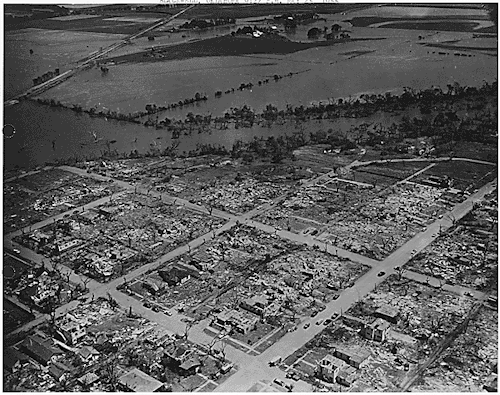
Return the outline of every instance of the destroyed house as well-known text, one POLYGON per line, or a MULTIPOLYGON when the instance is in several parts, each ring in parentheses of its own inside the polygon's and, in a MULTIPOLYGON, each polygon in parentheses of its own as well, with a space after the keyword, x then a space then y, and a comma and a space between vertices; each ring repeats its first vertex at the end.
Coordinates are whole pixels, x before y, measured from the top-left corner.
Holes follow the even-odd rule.
POLYGON ((147 289, 150 293, 155 294, 161 294, 162 292, 166 290, 166 285, 162 278, 158 275, 152 275, 148 276, 143 282, 143 287, 147 289))
POLYGON ((375 312, 375 316, 381 318, 394 324, 397 324, 399 316, 399 312, 398 310, 387 305, 385 305, 378 308, 375 312))
POLYGON ((285 277, 284 281, 287 286, 294 288, 300 286, 302 283, 302 281, 298 278, 294 276, 290 275, 290 276, 285 277))
POLYGON ((251 312, 261 316, 265 314, 266 309, 268 305, 269 304, 267 299, 263 296, 253 296, 253 297, 243 300, 240 304, 241 307, 251 312))
POLYGON ((166 269, 158 272, 160 276, 168 285, 168 286, 172 287, 183 284, 191 279, 192 272, 186 268, 176 265, 174 265, 166 269))
POLYGON ((44 339, 36 335, 32 335, 34 336, 30 336, 23 341, 21 345, 21 349, 28 355, 41 364, 46 365, 58 354, 62 354, 61 350, 53 346, 53 344, 51 340, 44 339))
POLYGON ((50 365, 48 372, 52 376, 59 381, 65 380, 68 376, 71 371, 71 369, 66 365, 62 363, 58 362, 55 362, 50 365))
POLYGON ((201 362, 197 354, 188 343, 182 340, 176 340, 176 341, 166 346, 164 352, 164 362, 170 369, 174 370, 179 374, 183 376, 189 376, 197 373, 201 365, 201 362))
POLYGON ((18 367, 19 367, 29 360, 28 356, 17 350, 11 347, 4 350, 3 357, 3 367, 4 371, 12 372, 18 367))
POLYGON ((68 345, 74 345, 82 338, 86 335, 85 329, 76 322, 71 321, 60 326, 58 330, 59 336, 64 343, 68 345))
POLYGON ((334 351, 334 356, 344 361, 353 367, 359 369, 368 358, 370 356, 369 352, 364 352, 344 349, 342 348, 336 348, 335 353, 334 351))
POLYGON ((79 355, 83 362, 88 362, 97 358, 100 354, 101 353, 94 348, 95 347, 89 346, 85 346, 78 350, 77 354, 79 355))
POLYGON ((158 380, 152 377, 138 369, 134 367, 134 369, 127 373, 121 376, 118 381, 118 386, 120 390, 127 392, 141 392, 139 393, 161 392, 164 388, 164 384, 158 380))
POLYGON ((316 370, 317 375, 324 380, 333 383, 336 381, 337 376, 340 371, 346 364, 343 360, 329 354, 322 358, 318 363, 316 370))
POLYGON ((348 387, 352 385, 356 379, 356 370, 354 367, 350 366, 346 366, 340 370, 337 376, 337 382, 340 384, 348 387))
POLYGON ((183 376, 188 376, 196 374, 199 370, 201 365, 201 362, 198 356, 193 352, 179 365, 178 369, 179 373, 183 376))
POLYGON ((233 329, 238 332, 245 334, 252 330, 258 322, 258 318, 254 316, 248 318, 244 316, 240 312, 233 310, 227 310, 221 312, 215 316, 211 324, 215 328, 219 330, 224 330, 233 329))
POLYGON ((383 342, 385 339, 390 326, 389 322, 386 321, 381 318, 376 318, 372 323, 364 325, 363 334, 365 338, 379 342, 383 342))
POLYGON ((164 356, 166 360, 167 365, 172 366, 178 367, 187 357, 190 352, 191 348, 189 344, 182 340, 177 340, 165 346, 164 352, 164 356))

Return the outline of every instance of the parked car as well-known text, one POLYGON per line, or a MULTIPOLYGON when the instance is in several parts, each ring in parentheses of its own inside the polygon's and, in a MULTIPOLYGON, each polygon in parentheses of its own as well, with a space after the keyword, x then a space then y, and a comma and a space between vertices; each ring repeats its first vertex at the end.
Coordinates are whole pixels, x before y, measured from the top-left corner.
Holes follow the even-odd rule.
POLYGON ((319 312, 315 311, 311 314, 311 317, 315 317, 318 313, 319 312))
POLYGON ((465 292, 464 293, 465 296, 473 297, 474 296, 471 292, 467 291, 465 292))
POLYGON ((334 293, 332 297, 333 297, 333 301, 334 300, 338 299, 340 295, 338 293, 334 293))
POLYGON ((13 249, 14 253, 19 254, 17 255, 21 254, 21 251, 18 249, 15 248, 13 249))
POLYGON ((277 356, 275 357, 271 360, 269 362, 269 366, 271 366, 272 367, 277 365, 281 363, 282 362, 282 358, 281 356, 277 356))
POLYGON ((338 318, 340 314, 336 312, 331 316, 331 320, 334 320, 338 318))
POLYGON ((332 321, 331 319, 326 319, 323 324, 324 326, 328 326, 332 321))
POLYGON ((275 381, 273 382, 281 386, 285 386, 285 383, 280 379, 276 378, 272 381, 275 381))
POLYGON ((160 310, 158 306, 156 305, 155 304, 152 308, 153 311, 156 312, 160 312, 160 310))
POLYGON ((303 328, 305 329, 309 328, 310 324, 311 323, 306 323, 303 328))
POLYGON ((316 324, 317 325, 321 325, 323 322, 323 320, 321 319, 317 321, 316 324))
POLYGON ((383 271, 382 271, 378 273, 378 277, 381 277, 385 275, 386 273, 383 271))
POLYGON ((169 310, 165 310, 167 311, 164 311, 164 314, 168 316, 172 316, 172 314, 169 310))

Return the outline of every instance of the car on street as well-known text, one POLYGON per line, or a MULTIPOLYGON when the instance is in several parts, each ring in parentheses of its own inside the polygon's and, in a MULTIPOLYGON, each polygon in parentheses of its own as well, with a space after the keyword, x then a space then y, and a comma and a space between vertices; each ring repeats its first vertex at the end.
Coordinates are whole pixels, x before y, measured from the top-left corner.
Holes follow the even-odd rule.
POLYGON ((331 319, 326 319, 323 324, 324 326, 328 326, 332 321, 331 319))
POLYGON ((14 253, 19 254, 17 255, 21 254, 21 251, 18 249, 15 248, 13 249, 14 253))
POLYGON ((296 381, 300 380, 300 376, 294 371, 292 372, 290 371, 286 373, 286 378, 291 379, 295 381, 296 381))
POLYGON ((311 317, 315 317, 318 313, 319 312, 315 311, 311 314, 311 317))
POLYGON ((149 302, 145 302, 144 301, 143 306, 147 308, 151 308, 151 304, 149 302))
POLYGON ((306 323, 303 328, 305 329, 309 328, 310 324, 311 323, 306 323))
POLYGON ((396 271, 400 270, 400 268, 401 267, 397 266, 395 267, 394 268, 395 272, 396 271))
POLYGON ((340 295, 337 293, 333 293, 332 297, 334 301, 335 300, 338 299, 340 295))
POLYGON ((172 316, 172 314, 169 310, 165 310, 164 313, 164 314, 168 316, 172 316))
POLYGON ((332 321, 338 318, 340 314, 336 312, 331 316, 331 319, 332 321))
POLYGON ((153 311, 156 312, 160 312, 160 310, 158 306, 156 305, 155 304, 152 308, 153 311))
POLYGON ((279 385, 284 387, 285 384, 281 379, 277 378, 276 378, 272 381, 275 383, 279 385))
POLYGON ((387 274, 383 271, 380 272, 376 275, 379 277, 385 276, 383 275, 387 274))
POLYGON ((323 322, 323 320, 321 319, 317 321, 316 324, 317 325, 321 325, 323 322))
POLYGON ((464 293, 465 296, 473 297, 474 296, 471 292, 467 291, 465 292, 464 293))

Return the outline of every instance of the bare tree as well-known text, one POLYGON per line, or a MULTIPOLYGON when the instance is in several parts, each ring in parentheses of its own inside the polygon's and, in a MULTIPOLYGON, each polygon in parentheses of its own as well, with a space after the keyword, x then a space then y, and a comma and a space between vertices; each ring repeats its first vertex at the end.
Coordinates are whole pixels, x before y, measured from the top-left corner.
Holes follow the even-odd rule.
POLYGON ((195 324, 195 321, 190 321, 186 323, 186 325, 183 336, 185 340, 188 340, 189 333, 192 328, 195 324))
POLYGON ((91 280, 91 278, 85 276, 81 276, 81 275, 79 276, 83 286, 83 292, 84 292, 88 289, 87 285, 91 280))
POLYGON ((118 378, 117 363, 117 356, 115 356, 115 357, 108 361, 108 362, 105 366, 105 372, 107 380, 107 383, 111 386, 111 390, 116 393, 117 387, 118 378))
POLYGON ((58 277, 62 277, 62 265, 59 261, 51 259, 50 258, 50 262, 52 266, 52 270, 56 273, 58 277))
POLYGON ((403 277, 404 273, 406 273, 408 269, 403 266, 400 266, 395 269, 398 276, 398 280, 401 281, 403 277))

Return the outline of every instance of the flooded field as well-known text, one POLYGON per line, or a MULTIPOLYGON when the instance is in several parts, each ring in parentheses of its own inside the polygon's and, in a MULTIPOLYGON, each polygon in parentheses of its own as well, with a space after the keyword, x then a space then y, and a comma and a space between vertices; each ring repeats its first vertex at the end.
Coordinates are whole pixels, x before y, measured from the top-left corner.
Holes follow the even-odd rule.
POLYGON ((196 106, 192 105, 160 114, 169 118, 184 117, 188 112, 221 115, 228 109, 246 104, 260 112, 269 102, 283 109, 287 104, 298 105, 331 98, 344 97, 364 92, 398 91, 403 87, 424 88, 433 85, 445 86, 456 81, 462 84, 478 85, 484 79, 491 80, 495 78, 496 58, 479 52, 472 57, 460 57, 440 55, 437 50, 420 45, 419 35, 425 34, 427 43, 467 40, 470 46, 472 39, 469 33, 448 33, 431 34, 427 32, 386 29, 354 28, 352 37, 386 37, 380 41, 347 42, 330 47, 315 48, 287 55, 253 55, 233 57, 207 57, 165 62, 133 63, 110 67, 110 72, 104 76, 97 68, 87 71, 42 95, 43 98, 53 98, 67 104, 80 104, 87 108, 109 109, 125 113, 143 111, 147 103, 165 105, 193 97, 197 91, 206 94, 209 100, 196 106), (261 86, 257 85, 258 81, 278 75, 284 75, 291 72, 300 74, 261 86), (217 90, 225 91, 233 88, 235 92, 215 99, 214 94, 217 90), (252 90, 237 91, 240 83, 254 83, 252 90))
MULTIPOLYGON (((230 148, 237 140, 248 141, 256 137, 278 136, 299 131, 294 124, 275 125, 271 127, 257 126, 250 128, 215 130, 211 133, 184 135, 177 140, 173 140, 170 132, 119 121, 92 118, 86 114, 77 115, 70 110, 45 106, 28 100, 6 109, 4 116, 5 122, 15 125, 16 133, 13 138, 4 140, 4 165, 7 170, 17 166, 23 168, 35 167, 59 159, 78 158, 82 159, 99 157, 108 148, 105 141, 116 141, 109 147, 121 153, 129 153, 133 150, 143 153, 153 149, 169 148, 174 143, 179 143, 178 150, 180 154, 196 149, 197 144, 211 144, 215 146, 221 145, 230 148), (97 142, 94 138, 92 132, 96 132, 97 142), (24 114, 31 114, 27 118, 24 114), (32 121, 36 119, 36 126, 32 121)), ((350 119, 326 120, 311 122, 302 128, 305 133, 332 128, 336 129, 347 130, 352 126, 367 122, 376 122, 387 126, 401 117, 394 117, 380 113, 370 117, 359 119, 350 119)))
POLYGON ((75 62, 87 56, 91 53, 115 42, 124 37, 123 35, 36 29, 25 29, 7 32, 4 36, 4 71, 5 75, 4 98, 9 98, 24 91, 32 86, 32 80, 50 70, 60 68, 61 73, 73 66, 75 62), (31 48, 34 54, 30 54, 31 48))

